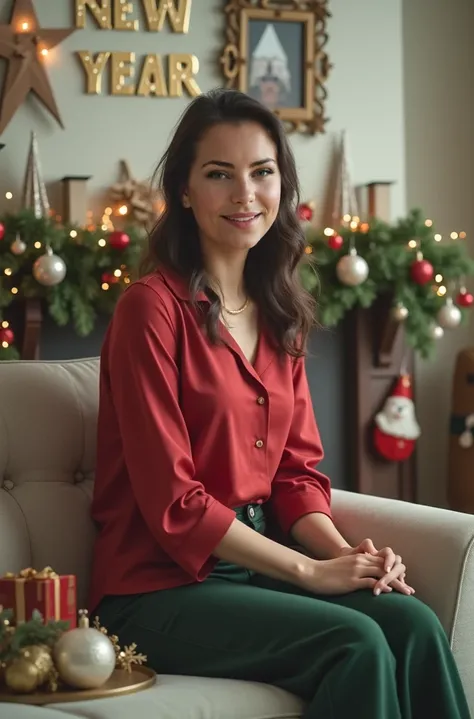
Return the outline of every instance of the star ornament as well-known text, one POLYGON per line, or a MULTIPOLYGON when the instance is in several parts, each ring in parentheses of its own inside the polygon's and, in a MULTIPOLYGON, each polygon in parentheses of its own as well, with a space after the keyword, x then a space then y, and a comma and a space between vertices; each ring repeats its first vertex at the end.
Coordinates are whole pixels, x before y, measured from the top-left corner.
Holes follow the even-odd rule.
POLYGON ((0 104, 0 136, 30 92, 34 93, 62 127, 63 125, 44 64, 48 51, 60 43, 73 33, 75 29, 48 29, 40 28, 32 0, 13 0, 12 16, 9 25, 0 24, 0 57, 6 59, 8 63, 0 104))

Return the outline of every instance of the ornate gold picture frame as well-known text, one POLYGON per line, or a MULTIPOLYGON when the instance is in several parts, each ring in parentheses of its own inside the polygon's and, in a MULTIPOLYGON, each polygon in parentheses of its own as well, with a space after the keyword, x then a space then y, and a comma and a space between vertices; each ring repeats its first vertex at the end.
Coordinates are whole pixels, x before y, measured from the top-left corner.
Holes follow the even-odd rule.
POLYGON ((299 132, 312 135, 325 132, 325 103, 327 92, 325 85, 331 66, 324 48, 327 41, 326 22, 330 14, 327 8, 328 0, 229 0, 224 8, 227 20, 226 31, 226 44, 220 59, 228 87, 237 89, 257 98, 278 115, 285 125, 287 132, 299 132))

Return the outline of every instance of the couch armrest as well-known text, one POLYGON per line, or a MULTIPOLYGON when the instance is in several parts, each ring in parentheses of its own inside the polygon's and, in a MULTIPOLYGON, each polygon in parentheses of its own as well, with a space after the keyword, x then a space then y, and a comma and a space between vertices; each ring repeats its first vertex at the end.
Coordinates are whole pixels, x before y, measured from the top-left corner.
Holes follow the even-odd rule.
POLYGON ((467 691, 471 694, 470 701, 474 701, 474 634, 473 630, 474 614, 474 516, 448 510, 333 489, 332 502, 333 516, 337 528, 350 544, 357 544, 366 537, 370 537, 378 548, 389 546, 401 555, 407 567, 407 580, 416 590, 416 595, 433 609, 442 623, 450 639, 451 645, 467 691))

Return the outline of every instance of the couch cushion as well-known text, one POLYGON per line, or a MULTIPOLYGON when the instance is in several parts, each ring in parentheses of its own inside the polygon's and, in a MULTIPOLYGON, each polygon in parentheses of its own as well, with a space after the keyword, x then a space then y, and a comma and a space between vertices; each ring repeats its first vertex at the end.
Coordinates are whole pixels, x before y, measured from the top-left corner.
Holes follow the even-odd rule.
POLYGON ((58 362, 0 362, 0 369, 0 535, 0 574, 30 566, 40 569, 50 564, 58 573, 75 573, 78 583, 78 606, 85 606, 88 586, 88 578, 95 531, 89 513, 95 462, 99 359, 58 362))
POLYGON ((284 691, 268 685, 250 682, 193 677, 159 676, 156 685, 151 689, 121 697, 79 702, 50 704, 44 707, 32 707, 24 705, 4 704, 0 703, 0 716, 4 719, 131 719, 138 716, 142 719, 300 719, 304 705, 300 700, 284 691))
MULTIPOLYGON (((82 702, 50 705, 49 709, 56 709, 61 712, 60 719, 65 719, 63 713, 84 719, 131 719, 135 717, 150 719, 300 719, 303 705, 299 699, 278 688, 263 684, 231 680, 173 676, 164 675, 158 677, 157 683, 153 688, 124 697, 95 700, 91 702, 82 702)), ((48 719, 56 719, 53 713, 48 719)))

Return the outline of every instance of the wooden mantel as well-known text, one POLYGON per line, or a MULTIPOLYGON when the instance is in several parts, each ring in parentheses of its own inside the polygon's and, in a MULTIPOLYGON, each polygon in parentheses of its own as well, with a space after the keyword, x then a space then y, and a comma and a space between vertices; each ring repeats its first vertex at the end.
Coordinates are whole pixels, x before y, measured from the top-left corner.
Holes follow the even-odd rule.
MULTIPOLYGON (((370 310, 356 309, 346 318, 345 329, 347 406, 348 427, 346 433, 349 443, 350 488, 357 492, 415 502, 417 498, 416 458, 415 452, 407 462, 388 462, 378 457, 372 446, 372 432, 375 414, 380 410, 398 378, 402 369, 414 376, 414 354, 406 345, 403 327, 391 318, 391 297, 381 297, 370 310)), ((369 218, 375 216, 388 222, 392 220, 390 213, 390 183, 371 183, 362 189, 366 199, 363 215, 369 218)))

